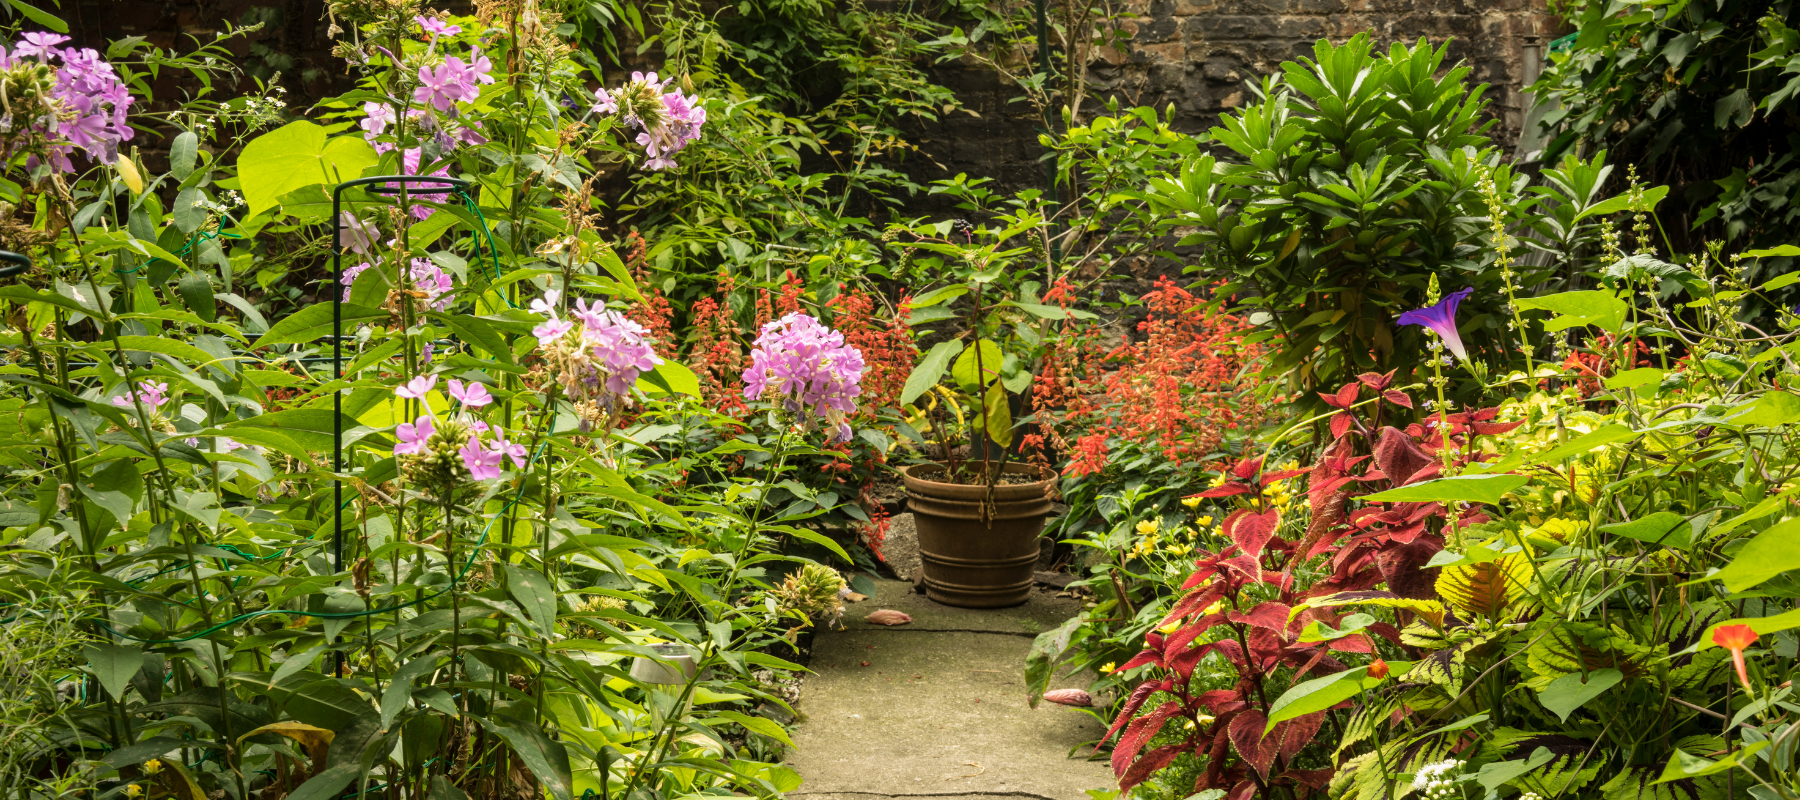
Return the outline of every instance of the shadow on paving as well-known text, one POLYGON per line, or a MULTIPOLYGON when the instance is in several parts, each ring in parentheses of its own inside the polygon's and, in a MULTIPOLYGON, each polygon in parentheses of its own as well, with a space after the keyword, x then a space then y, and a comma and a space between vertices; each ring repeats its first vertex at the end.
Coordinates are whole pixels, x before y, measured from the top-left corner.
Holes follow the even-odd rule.
MULTIPOLYGON (((1028 708, 1022 668, 1033 637, 1079 612, 1079 604, 1037 590, 1026 605, 1011 609, 979 610, 948 608, 912 593, 908 582, 881 581, 876 596, 847 607, 847 630, 820 633, 813 644, 811 667, 799 707, 805 719, 793 737, 798 748, 788 762, 806 781, 791 797, 813 800, 855 800, 929 796, 949 800, 1011 797, 1088 800, 1087 790, 1117 787, 1106 762, 1084 760, 1091 744, 1070 759, 1071 749, 1102 736, 1105 727, 1081 711, 1051 704, 1028 708), (915 622, 890 629, 864 623, 863 618, 880 607, 910 613, 915 622)), ((1078 678, 1053 684, 1052 688, 1083 685, 1078 678)))

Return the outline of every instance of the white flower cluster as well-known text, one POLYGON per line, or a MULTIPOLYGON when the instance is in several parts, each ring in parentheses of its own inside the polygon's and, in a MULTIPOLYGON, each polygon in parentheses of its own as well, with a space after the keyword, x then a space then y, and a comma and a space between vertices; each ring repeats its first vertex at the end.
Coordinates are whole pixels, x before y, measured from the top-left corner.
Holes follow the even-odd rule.
POLYGON ((1457 759, 1449 759, 1444 761, 1427 764, 1419 768, 1414 777, 1413 786, 1425 800, 1444 800, 1460 794, 1456 786, 1456 779, 1465 762, 1457 759))

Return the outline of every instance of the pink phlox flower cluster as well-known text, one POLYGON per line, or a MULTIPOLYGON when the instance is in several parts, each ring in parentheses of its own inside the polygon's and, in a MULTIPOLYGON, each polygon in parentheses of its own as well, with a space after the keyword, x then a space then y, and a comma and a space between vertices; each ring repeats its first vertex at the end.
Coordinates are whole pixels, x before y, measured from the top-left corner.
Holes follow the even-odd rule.
POLYGON ((435 422, 427 413, 418 417, 414 422, 402 423, 397 427, 396 436, 399 442, 394 449, 394 455, 413 454, 423 452, 429 439, 435 434, 435 422))
POLYGON ((482 383, 470 382, 466 384, 456 379, 449 379, 448 384, 449 394, 457 401, 470 408, 478 408, 494 403, 494 398, 482 383))
POLYGON ((674 78, 661 78, 655 73, 634 72, 626 86, 613 91, 597 90, 591 112, 599 114, 613 114, 621 112, 621 100, 625 101, 625 125, 642 129, 636 138, 637 143, 645 147, 647 158, 644 166, 649 169, 663 169, 675 166, 672 155, 700 137, 706 118, 705 109, 698 104, 698 97, 687 96, 679 90, 664 92, 674 78), (661 108, 644 108, 642 104, 658 102, 661 108))
POLYGON ((477 481, 497 478, 500 474, 500 466, 504 456, 504 451, 489 450, 483 446, 478 434, 472 433, 463 447, 458 450, 464 464, 469 470, 472 478, 477 481))
MULTIPOLYGON (((415 219, 424 220, 437 210, 422 203, 444 203, 448 201, 448 194, 441 192, 409 192, 409 199, 415 201, 410 208, 415 219)), ((423 157, 422 148, 411 148, 404 151, 402 161, 405 173, 411 175, 419 174, 423 157)), ((446 165, 431 173, 431 177, 449 177, 448 166, 446 165)), ((394 184, 389 184, 390 187, 399 188, 394 184)))
POLYGON ((698 139, 706 119, 705 109, 697 104, 698 97, 688 98, 678 90, 661 96, 668 120, 656 129, 641 132, 637 137, 637 142, 646 148, 646 153, 649 157, 645 163, 647 169, 662 169, 674 167, 675 163, 669 156, 683 149, 691 142, 698 139))
POLYGON ((169 401, 167 382, 140 381, 136 390, 128 390, 122 395, 111 398, 110 403, 115 407, 131 409, 135 407, 135 401, 141 400, 150 411, 156 411, 169 401))
MULTIPOLYGON (((111 65, 91 48, 58 48, 70 37, 44 32, 28 32, 9 50, 0 46, 0 70, 10 69, 24 62, 32 60, 57 67, 51 102, 59 108, 57 114, 27 121, 27 125, 41 128, 41 132, 56 142, 50 146, 50 160, 56 169, 67 172, 75 169, 67 157, 73 148, 80 148, 95 160, 109 162, 116 160, 120 143, 132 139, 135 133, 126 120, 134 99, 111 65)), ((0 119, 0 128, 9 128, 15 123, 9 115, 0 119)))
POLYGON ((480 76, 461 59, 455 56, 450 56, 434 67, 430 65, 421 65, 418 70, 419 86, 414 89, 413 101, 428 104, 441 113, 453 112, 456 103, 474 101, 479 95, 478 81, 480 76))
POLYGON ((862 352, 846 343, 842 333, 826 327, 809 315, 795 312, 768 323, 762 328, 751 352, 751 364, 742 374, 745 398, 779 400, 789 413, 814 415, 834 426, 837 439, 847 441, 852 433, 845 417, 855 411, 855 398, 861 394, 860 382, 865 368, 862 352))
MULTIPOLYGON (((427 258, 413 258, 410 265, 410 275, 414 289, 423 293, 426 302, 432 310, 443 311, 449 306, 453 299, 454 278, 427 258)), ((364 272, 373 266, 368 262, 362 262, 343 270, 340 276, 340 284, 344 287, 341 298, 345 303, 350 301, 355 281, 364 272)))
POLYGON ((575 401, 593 400, 609 408, 629 401, 629 392, 643 372, 654 369, 663 362, 645 336, 649 330, 619 312, 605 308, 604 303, 577 299, 569 320, 555 317, 557 294, 552 291, 543 301, 532 304, 533 310, 550 318, 532 330, 566 392, 575 401), (578 327, 580 333, 570 336, 578 327))

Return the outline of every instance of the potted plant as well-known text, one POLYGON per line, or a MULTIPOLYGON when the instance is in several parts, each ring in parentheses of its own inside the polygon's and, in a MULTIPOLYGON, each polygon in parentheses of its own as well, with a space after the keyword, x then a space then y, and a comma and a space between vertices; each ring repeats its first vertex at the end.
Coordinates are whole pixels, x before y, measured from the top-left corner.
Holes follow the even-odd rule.
POLYGON ((934 601, 961 607, 988 608, 1018 605, 1028 598, 1040 552, 1039 542, 1051 505, 1054 471, 1018 460, 1015 444, 1020 402, 1031 385, 1037 322, 1092 315, 1037 303, 1037 283, 1017 280, 1012 260, 1026 253, 1042 253, 1042 225, 1015 224, 998 231, 942 223, 926 226, 900 226, 915 237, 907 245, 905 267, 952 278, 908 304, 916 324, 944 321, 961 323, 951 337, 933 346, 911 373, 900 400, 923 430, 926 461, 901 469, 910 509, 916 519, 925 593, 934 601))

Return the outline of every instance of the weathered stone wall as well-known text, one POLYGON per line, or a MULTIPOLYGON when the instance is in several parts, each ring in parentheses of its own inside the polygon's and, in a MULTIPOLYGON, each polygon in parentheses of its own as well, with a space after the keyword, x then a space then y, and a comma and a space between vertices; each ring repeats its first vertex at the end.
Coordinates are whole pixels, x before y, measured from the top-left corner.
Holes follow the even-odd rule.
MULTIPOLYGON (((1543 43, 1561 31, 1541 0, 1132 0, 1136 18, 1125 23, 1133 33, 1130 52, 1122 57, 1108 51, 1106 60, 1093 66, 1094 97, 1083 102, 1084 112, 1099 110, 1109 96, 1124 106, 1174 107, 1176 128, 1196 133, 1216 125, 1221 114, 1246 102, 1245 81, 1277 70, 1282 61, 1311 55, 1314 42, 1322 37, 1341 42, 1362 31, 1370 31, 1382 49, 1397 41, 1451 42, 1448 62, 1464 61, 1471 67, 1470 82, 1487 84, 1496 141, 1510 145, 1517 138, 1522 119, 1523 48, 1531 36, 1543 43)), ((1037 136, 1042 125, 1028 104, 1007 102, 1021 92, 991 72, 975 65, 953 64, 939 70, 939 75, 978 116, 954 113, 938 123, 919 126, 915 133, 924 152, 936 163, 919 169, 930 180, 962 173, 995 177, 998 188, 1017 189, 1044 184, 1037 136)))

